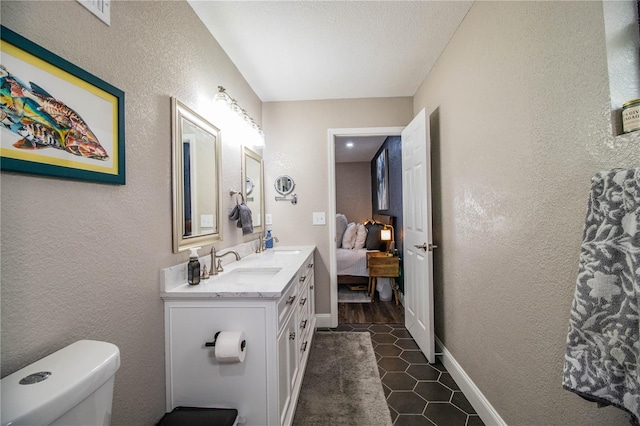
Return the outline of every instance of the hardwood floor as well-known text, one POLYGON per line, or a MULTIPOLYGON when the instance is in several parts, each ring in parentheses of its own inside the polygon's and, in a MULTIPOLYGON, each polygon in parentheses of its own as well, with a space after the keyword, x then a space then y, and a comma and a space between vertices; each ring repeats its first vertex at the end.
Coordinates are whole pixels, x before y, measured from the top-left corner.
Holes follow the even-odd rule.
POLYGON ((397 305, 393 299, 387 302, 376 300, 370 303, 338 303, 339 324, 404 324, 404 308, 401 304, 397 305))

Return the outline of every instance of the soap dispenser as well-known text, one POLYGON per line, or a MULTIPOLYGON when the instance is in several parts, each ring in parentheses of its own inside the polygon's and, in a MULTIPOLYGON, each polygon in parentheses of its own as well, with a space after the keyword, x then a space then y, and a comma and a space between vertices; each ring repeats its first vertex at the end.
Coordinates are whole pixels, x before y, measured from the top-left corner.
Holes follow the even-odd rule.
POLYGON ((271 234, 271 230, 267 230, 267 232, 265 240, 265 247, 266 249, 270 249, 273 248, 273 239, 271 234))
POLYGON ((196 285, 200 283, 200 263, 198 259, 198 255, 197 251, 199 247, 189 249, 191 252, 187 267, 188 271, 188 281, 189 285, 196 285))

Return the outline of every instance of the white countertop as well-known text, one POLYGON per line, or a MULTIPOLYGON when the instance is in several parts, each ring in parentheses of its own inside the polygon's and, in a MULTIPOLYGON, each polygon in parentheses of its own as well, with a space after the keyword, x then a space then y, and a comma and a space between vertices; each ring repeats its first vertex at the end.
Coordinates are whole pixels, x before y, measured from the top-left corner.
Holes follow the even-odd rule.
MULTIPOLYGON (((161 287, 161 297, 166 300, 174 299, 197 298, 278 298, 286 291, 287 287, 307 258, 315 250, 316 246, 279 246, 273 249, 268 249, 261 253, 250 254, 239 261, 232 262, 224 266, 224 271, 206 280, 201 280, 199 285, 189 285, 182 272, 177 279, 175 273, 165 273, 161 287), (217 278, 221 278, 235 270, 246 268, 282 268, 272 278, 257 283, 245 284, 218 282, 217 278), (293 251, 299 251, 299 253, 290 253, 293 251)), ((222 254, 228 250, 221 250, 222 254)), ((186 271, 186 266, 182 269, 186 271)))

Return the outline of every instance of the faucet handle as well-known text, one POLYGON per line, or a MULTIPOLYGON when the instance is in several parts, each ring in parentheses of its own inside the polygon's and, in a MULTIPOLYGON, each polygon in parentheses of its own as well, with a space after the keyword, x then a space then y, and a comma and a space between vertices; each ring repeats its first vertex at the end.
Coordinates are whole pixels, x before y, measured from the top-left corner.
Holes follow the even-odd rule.
POLYGON ((223 272, 224 270, 221 263, 221 259, 218 259, 217 265, 216 268, 216 272, 223 272))

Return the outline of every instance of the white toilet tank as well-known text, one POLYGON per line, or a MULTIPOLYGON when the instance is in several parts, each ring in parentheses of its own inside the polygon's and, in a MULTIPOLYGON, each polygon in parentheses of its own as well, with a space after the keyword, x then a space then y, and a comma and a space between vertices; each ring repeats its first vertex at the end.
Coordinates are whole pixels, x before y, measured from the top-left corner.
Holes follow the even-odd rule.
POLYGON ((79 426, 110 425, 112 408, 114 376, 120 365, 120 356, 118 347, 110 343, 90 340, 80 340, 0 380, 1 418, 1 426, 18 425, 38 426, 42 425, 79 426), (37 382, 30 384, 20 384, 21 380, 25 382, 37 382), (37 381, 46 376, 45 380, 37 381))

